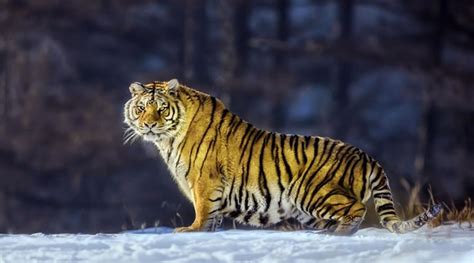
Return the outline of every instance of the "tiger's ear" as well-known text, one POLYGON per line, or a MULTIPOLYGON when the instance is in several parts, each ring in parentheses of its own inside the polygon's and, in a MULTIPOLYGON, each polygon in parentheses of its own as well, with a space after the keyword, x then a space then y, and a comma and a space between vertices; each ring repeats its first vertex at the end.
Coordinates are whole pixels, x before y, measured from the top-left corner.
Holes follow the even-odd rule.
POLYGON ((175 96, 177 95, 179 86, 179 83, 177 79, 173 79, 167 82, 167 90, 170 95, 175 96))
POLYGON ((141 94, 145 91, 145 89, 142 84, 138 82, 133 82, 129 87, 130 93, 131 91, 132 96, 135 96, 141 94))

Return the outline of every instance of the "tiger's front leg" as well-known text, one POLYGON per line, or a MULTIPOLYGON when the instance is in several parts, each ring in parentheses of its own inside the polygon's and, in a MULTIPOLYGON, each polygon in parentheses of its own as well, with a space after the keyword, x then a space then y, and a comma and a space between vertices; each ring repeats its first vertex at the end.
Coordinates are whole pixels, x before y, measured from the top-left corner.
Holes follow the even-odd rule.
POLYGON ((221 203, 222 197, 222 191, 218 191, 219 185, 215 183, 210 183, 203 180, 209 180, 210 178, 203 179, 201 177, 202 181, 196 183, 193 189, 193 194, 195 214, 195 219, 193 223, 189 226, 176 228, 174 232, 187 232, 204 231, 215 230, 215 225, 222 215, 220 215, 219 211, 219 207, 221 203))

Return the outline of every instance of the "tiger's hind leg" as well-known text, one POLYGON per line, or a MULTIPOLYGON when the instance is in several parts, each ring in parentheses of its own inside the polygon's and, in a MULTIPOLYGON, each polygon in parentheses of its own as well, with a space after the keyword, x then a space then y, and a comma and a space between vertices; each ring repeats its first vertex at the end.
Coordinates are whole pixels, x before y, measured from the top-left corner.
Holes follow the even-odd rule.
POLYGON ((335 229, 332 233, 336 235, 351 235, 355 233, 359 228, 360 225, 363 220, 363 217, 355 216, 347 215, 349 216, 345 216, 339 220, 335 229))
POLYGON ((320 224, 316 226, 311 228, 311 230, 315 230, 317 234, 321 234, 338 235, 334 233, 339 224, 339 222, 335 220, 321 220, 317 222, 321 223, 320 224))
POLYGON ((329 233, 337 235, 350 235, 356 232, 364 218, 366 211, 365 205, 357 198, 353 196, 353 194, 341 188, 335 189, 333 188, 321 204, 315 203, 309 206, 311 213, 315 218, 332 221, 333 224, 328 225, 325 229, 324 233, 329 233))
POLYGON ((327 232, 336 235, 351 235, 355 233, 358 229, 365 216, 366 210, 365 205, 357 201, 348 205, 343 209, 337 209, 331 208, 332 212, 330 218, 335 221, 335 224, 329 228, 327 228, 327 232))
POLYGON ((299 215, 295 217, 301 224, 313 230, 324 230, 324 232, 328 231, 330 229, 334 230, 336 225, 337 225, 337 221, 335 220, 319 219, 301 212, 299 215))
POLYGON ((308 226, 315 230, 324 230, 320 233, 333 232, 335 232, 334 231, 338 224, 339 223, 335 220, 319 219, 313 224, 308 226))

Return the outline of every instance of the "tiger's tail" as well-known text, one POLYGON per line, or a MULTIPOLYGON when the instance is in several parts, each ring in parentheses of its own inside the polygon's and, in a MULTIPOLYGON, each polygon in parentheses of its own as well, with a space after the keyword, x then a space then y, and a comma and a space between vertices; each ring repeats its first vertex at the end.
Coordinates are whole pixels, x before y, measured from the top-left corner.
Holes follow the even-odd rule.
POLYGON ((435 204, 419 215, 409 220, 403 221, 399 218, 395 211, 392 195, 386 174, 380 166, 376 164, 375 168, 370 176, 370 186, 375 205, 376 211, 379 217, 381 225, 391 232, 400 233, 406 233, 418 229, 437 216, 442 210, 441 204, 435 204))

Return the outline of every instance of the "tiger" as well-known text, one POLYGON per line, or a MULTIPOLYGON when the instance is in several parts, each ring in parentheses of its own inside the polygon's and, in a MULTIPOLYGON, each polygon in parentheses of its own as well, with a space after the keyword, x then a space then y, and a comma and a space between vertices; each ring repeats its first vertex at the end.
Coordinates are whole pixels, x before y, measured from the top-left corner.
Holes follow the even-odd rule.
POLYGON ((419 228, 439 214, 442 209, 441 204, 434 204, 418 216, 405 221, 401 220, 395 210, 388 179, 380 164, 360 149, 347 143, 326 137, 285 134, 260 129, 228 110, 222 101, 212 96, 179 83, 176 78, 169 81, 156 81, 146 84, 135 82, 128 86, 132 97, 124 104, 124 121, 128 128, 128 139, 140 138, 155 145, 182 193, 193 204, 195 215, 193 223, 189 226, 176 228, 175 232, 212 231, 227 217, 240 223, 258 227, 268 227, 287 220, 295 220, 307 228, 334 235, 351 235, 357 231, 366 214, 368 199, 372 197, 382 226, 391 232, 405 233, 419 228))

